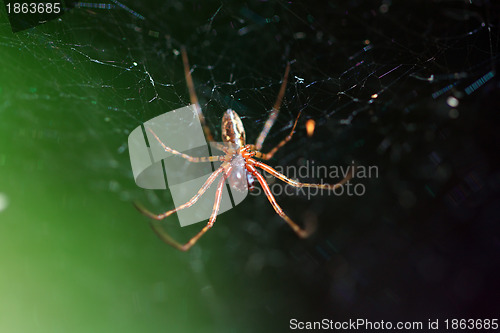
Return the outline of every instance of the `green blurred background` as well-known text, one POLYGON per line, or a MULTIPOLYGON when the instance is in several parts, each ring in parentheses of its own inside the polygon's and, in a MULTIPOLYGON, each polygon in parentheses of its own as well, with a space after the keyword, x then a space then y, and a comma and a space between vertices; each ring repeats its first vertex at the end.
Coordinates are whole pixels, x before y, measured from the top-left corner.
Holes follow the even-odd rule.
MULTIPOLYGON (((60 18, 26 31, 12 33, 3 7, 0 25, 1 54, 0 189, 2 204, 0 231, 1 270, 0 279, 0 332, 224 332, 266 330, 285 326, 288 320, 285 309, 295 297, 288 294, 275 270, 261 272, 262 261, 273 254, 261 252, 252 239, 263 236, 254 231, 239 232, 233 229, 247 229, 264 217, 273 216, 272 208, 254 219, 234 211, 220 216, 214 229, 190 253, 181 253, 162 243, 148 226, 148 220, 133 208, 132 201, 137 199, 157 211, 173 208, 167 191, 145 191, 134 184, 126 145, 129 132, 150 118, 189 103, 180 58, 175 52, 190 32, 180 28, 186 22, 186 16, 165 13, 158 26, 155 5, 167 10, 180 6, 188 13, 197 4, 177 5, 148 4, 149 19, 144 23, 118 8, 109 10, 73 9, 60 18), (150 76, 156 81, 152 86, 150 76)), ((272 62, 280 66, 279 72, 258 77, 256 68, 252 74, 270 86, 266 92, 265 109, 258 110, 263 118, 277 92, 285 62, 281 53, 272 62)), ((220 4, 212 4, 196 12, 204 20, 194 20, 188 24, 195 34, 216 11, 220 4)), ((177 238, 186 240, 201 228, 201 224, 181 229, 174 217, 170 222, 172 231, 177 238)), ((189 47, 195 64, 202 48, 189 47)), ((276 251, 274 262, 280 267, 283 255, 276 251)), ((244 89, 255 89, 251 81, 244 89)), ((236 65, 230 60, 221 67, 236 65)), ((214 45, 210 54, 215 55, 218 51, 214 45)), ((220 120, 214 116, 217 129, 220 120)))
MULTIPOLYGON (((33 29, 13 33, 2 6, 0 28, 0 332, 287 332, 290 318, 301 320, 367 318, 374 320, 426 320, 430 318, 491 318, 498 311, 500 245, 498 227, 499 170, 498 165, 498 80, 494 74, 498 61, 498 7, 488 2, 466 4, 430 1, 302 2, 183 1, 138 3, 123 2, 141 18, 111 2, 108 9, 85 4, 33 29), (249 141, 255 140, 277 95, 286 62, 292 60, 292 70, 282 112, 269 137, 269 148, 286 136, 299 110, 304 111, 296 137, 269 164, 300 166, 307 160, 323 165, 378 165, 380 178, 363 181, 368 191, 363 197, 279 197, 284 210, 299 223, 311 218, 318 221, 319 231, 309 240, 299 240, 272 210, 265 197, 249 196, 239 207, 219 216, 215 225, 188 254, 179 252, 161 242, 148 226, 148 220, 131 206, 135 199, 157 212, 173 208, 168 191, 140 190, 133 181, 127 147, 128 134, 146 120, 189 103, 179 52, 180 45, 187 45, 196 88, 211 127, 219 135, 220 114, 230 106, 242 116, 249 141), (305 120, 314 119, 318 126, 312 139, 305 136, 305 120), (480 81, 488 72, 493 79, 480 81)), ((165 225, 176 239, 186 240, 201 228, 201 223, 181 229, 173 217, 165 225)))

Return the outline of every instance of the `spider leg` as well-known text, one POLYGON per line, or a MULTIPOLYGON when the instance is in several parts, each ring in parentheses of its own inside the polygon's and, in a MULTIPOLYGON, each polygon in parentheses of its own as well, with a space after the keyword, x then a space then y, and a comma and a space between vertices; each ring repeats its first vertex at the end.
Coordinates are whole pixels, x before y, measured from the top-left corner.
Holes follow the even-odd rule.
POLYGON ((257 145, 250 145, 250 149, 255 150, 256 156, 255 154, 256 157, 264 160, 268 160, 272 158, 275 153, 288 142, 292 139, 294 132, 295 134, 295 129, 302 111, 300 111, 295 121, 291 131, 285 138, 272 149, 267 153, 263 153, 259 151, 258 150, 256 146, 257 145))
POLYGON ((206 124, 204 116, 195 91, 194 85, 191 74, 186 48, 182 45, 181 50, 185 77, 189 92, 191 104, 195 105, 196 110, 204 131, 207 141, 211 142, 215 141, 208 125, 206 124))
POLYGON ((214 148, 227 154, 229 154, 231 153, 231 149, 223 144, 218 142, 210 142, 211 147, 215 147, 214 148))
POLYGON ((139 202, 134 202, 134 206, 144 215, 150 218, 157 220, 161 220, 180 210, 190 207, 197 202, 200 197, 202 196, 215 180, 223 171, 226 166, 227 166, 227 162, 226 162, 209 176, 209 177, 195 195, 187 202, 179 206, 174 209, 158 215, 153 213, 149 211, 143 206, 139 202))
POLYGON ((148 128, 148 129, 160 144, 166 152, 169 152, 175 155, 177 155, 191 162, 211 162, 222 161, 224 160, 224 156, 220 156, 198 157, 193 157, 189 155, 185 154, 166 146, 160 139, 154 131, 150 128, 148 128))
POLYGON ((202 235, 212 227, 215 221, 218 211, 219 211, 222 194, 225 183, 231 168, 231 166, 229 166, 223 176, 220 180, 217 187, 213 209, 209 220, 206 226, 186 243, 183 245, 176 241, 160 226, 156 224, 151 223, 151 226, 157 235, 166 243, 182 251, 186 251, 190 249, 199 239, 202 235))
POLYGON ((248 165, 249 170, 253 176, 257 178, 263 189, 268 199, 276 212, 295 232, 299 237, 303 238, 307 238, 315 229, 315 225, 310 224, 304 229, 301 228, 286 215, 280 206, 279 206, 274 197, 269 186, 262 175, 251 165, 248 165))
POLYGON ((287 84, 290 67, 290 63, 288 63, 286 67, 285 72, 283 77, 283 81, 278 95, 269 117, 266 122, 263 128, 256 141, 256 150, 260 150, 262 147, 264 141, 277 118, 279 113, 280 107, 281 107, 286 88, 287 84))
POLYGON ((272 175, 277 178, 295 187, 308 187, 324 189, 329 189, 333 190, 343 185, 353 177, 355 170, 355 166, 353 166, 350 173, 344 179, 339 182, 335 184, 325 184, 303 183, 299 182, 291 179, 280 173, 268 165, 258 161, 251 159, 249 159, 252 164, 258 167, 272 175))

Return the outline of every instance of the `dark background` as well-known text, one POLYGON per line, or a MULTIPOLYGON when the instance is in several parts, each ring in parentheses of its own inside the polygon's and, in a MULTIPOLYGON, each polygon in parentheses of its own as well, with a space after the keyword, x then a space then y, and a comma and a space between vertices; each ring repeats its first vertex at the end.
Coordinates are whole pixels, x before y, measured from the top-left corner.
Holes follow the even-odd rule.
MULTIPOLYGON (((12 33, 4 12, 0 24, 1 79, 0 140, 0 234, 3 272, 0 281, 0 328, 10 332, 123 331, 286 332, 291 318, 307 322, 324 318, 340 321, 362 318, 378 321, 421 321, 426 325, 428 319, 498 318, 500 246, 498 206, 500 183, 497 153, 499 146, 499 81, 497 77, 500 6, 494 1, 262 1, 175 1, 167 2, 123 2, 129 12, 110 1, 110 8, 74 8, 58 19, 25 31, 12 33), (279 203, 298 224, 315 219, 319 230, 308 240, 298 239, 273 210, 264 196, 250 196, 234 209, 219 216, 216 224, 189 253, 181 253, 162 243, 148 227, 147 219, 133 209, 134 199, 158 212, 173 208, 169 192, 138 189, 133 180, 127 149, 127 134, 146 120, 189 103, 179 52, 181 44, 188 50, 196 89, 206 116, 218 138, 222 113, 230 106, 242 116, 249 143, 255 140, 276 97, 287 61, 293 62, 282 111, 263 150, 269 149, 287 135, 298 112, 303 111, 295 138, 270 161, 271 166, 299 166, 311 160, 317 165, 358 165, 379 167, 378 178, 353 180, 366 186, 364 196, 277 197, 279 203), (305 121, 313 118, 317 126, 313 138, 306 137, 305 121)), ((165 222, 165 228, 179 240, 186 240, 200 230, 202 223, 181 229, 173 217, 165 222)))

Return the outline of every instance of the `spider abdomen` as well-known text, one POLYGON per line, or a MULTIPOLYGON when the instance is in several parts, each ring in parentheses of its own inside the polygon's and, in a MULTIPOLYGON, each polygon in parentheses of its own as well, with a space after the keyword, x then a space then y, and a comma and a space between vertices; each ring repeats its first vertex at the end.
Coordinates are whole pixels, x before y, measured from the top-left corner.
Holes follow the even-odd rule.
POLYGON ((235 111, 231 109, 227 109, 223 116, 221 128, 222 132, 222 138, 223 142, 236 144, 236 148, 244 147, 246 141, 246 137, 244 128, 241 119, 235 111))

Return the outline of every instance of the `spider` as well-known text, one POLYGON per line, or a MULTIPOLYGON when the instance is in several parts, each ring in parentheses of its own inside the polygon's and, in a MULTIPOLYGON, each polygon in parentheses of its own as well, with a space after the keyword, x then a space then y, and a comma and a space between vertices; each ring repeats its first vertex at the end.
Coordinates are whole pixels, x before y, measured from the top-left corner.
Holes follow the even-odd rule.
MULTIPOLYGON (((213 209, 207 225, 186 243, 182 244, 176 241, 157 224, 151 223, 152 228, 164 242, 182 251, 187 251, 213 226, 220 206, 224 185, 227 179, 231 187, 237 190, 254 190, 255 179, 259 182, 264 192, 275 211, 293 230, 300 238, 307 238, 314 230, 313 226, 300 227, 286 215, 275 199, 265 179, 256 169, 261 169, 284 182, 295 187, 308 187, 324 189, 335 189, 341 186, 351 178, 353 172, 337 184, 322 184, 302 183, 291 179, 280 173, 268 165, 255 159, 270 160, 279 149, 292 139, 300 114, 296 118, 291 131, 284 139, 268 152, 264 153, 260 151, 271 128, 277 119, 285 92, 291 63, 287 63, 281 86, 276 100, 268 118, 255 144, 246 144, 246 135, 241 119, 234 110, 229 109, 223 114, 221 129, 223 142, 229 147, 219 145, 221 151, 226 154, 222 156, 198 157, 193 157, 166 146, 152 130, 148 129, 165 151, 181 157, 191 162, 213 162, 218 161, 222 162, 219 168, 213 172, 195 195, 187 202, 173 209, 161 214, 154 214, 138 203, 135 203, 136 208, 145 215, 156 220, 161 220, 180 210, 193 206, 197 201, 219 176, 222 175, 217 185, 213 209)), ((189 92, 191 104, 194 105, 202 126, 207 141, 214 142, 213 136, 205 121, 194 87, 187 54, 185 47, 181 47, 181 51, 185 77, 189 92)))

